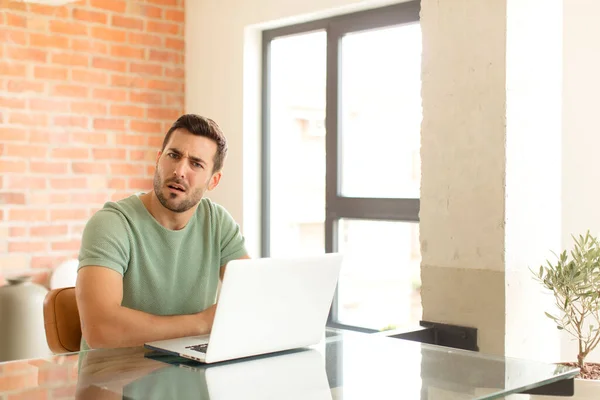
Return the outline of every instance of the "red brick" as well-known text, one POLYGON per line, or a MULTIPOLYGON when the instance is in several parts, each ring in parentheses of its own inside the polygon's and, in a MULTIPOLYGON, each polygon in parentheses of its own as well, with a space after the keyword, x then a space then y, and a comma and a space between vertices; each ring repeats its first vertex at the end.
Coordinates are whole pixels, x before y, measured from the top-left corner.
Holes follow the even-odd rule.
POLYGON ((92 61, 92 66, 95 68, 111 70, 121 72, 126 72, 127 68, 127 63, 124 61, 119 61, 105 58, 95 57, 92 61))
POLYGON ((87 218, 87 210, 83 209, 55 209, 50 211, 50 221, 75 220, 83 220, 87 218))
POLYGON ((118 13, 124 13, 126 10, 126 0, 90 0, 90 4, 92 7, 106 10, 111 11, 118 13))
POLYGON ((110 173, 113 175, 140 176, 143 176, 145 171, 144 165, 127 163, 128 164, 111 164, 110 169, 110 173))
POLYGON ((116 160, 124 160, 126 157, 126 149, 122 149, 114 148, 104 149, 97 148, 92 150, 93 159, 98 160, 107 160, 111 159, 116 160))
POLYGON ((68 232, 68 225, 45 225, 43 226, 33 226, 30 228, 31 236, 39 237, 39 236, 43 237, 48 236, 57 236, 66 235, 68 232))
POLYGON ((49 18, 37 16, 28 16, 27 21, 27 30, 30 31, 48 32, 49 30, 49 18))
POLYGON ((116 144, 119 145, 137 146, 141 146, 145 145, 146 139, 145 141, 145 136, 141 135, 122 134, 116 136, 116 144))
POLYGON ((125 121, 118 119, 102 119, 96 118, 93 123, 94 129, 103 130, 112 130, 125 131, 125 121))
POLYGON ((128 38, 127 42, 131 44, 148 46, 152 46, 159 47, 163 45, 163 40, 162 36, 143 33, 128 32, 128 38))
POLYGON ((135 63, 131 63, 130 68, 130 72, 138 74, 143 74, 161 76, 163 75, 163 66, 160 64, 149 64, 145 63, 143 64, 135 63))
POLYGON ((136 106, 132 106, 126 105, 128 106, 112 105, 109 113, 113 116, 123 116, 132 117, 143 118, 145 114, 145 108, 140 107, 136 106))
POLYGON ((184 88, 183 89, 183 84, 169 81, 155 80, 150 80, 147 87, 150 89, 157 90, 182 93, 184 88))
POLYGON ((26 32, 6 29, 7 28, 0 27, 0 43, 18 45, 27 45, 27 37, 26 32))
POLYGON ((147 21, 147 31, 150 32, 164 34, 178 35, 180 32, 180 25, 172 23, 168 23, 152 21, 147 21))
POLYGON ((75 22, 69 22, 58 20, 50 20, 50 32, 71 35, 88 35, 88 28, 86 24, 75 22))
MULTIPOLYGON (((29 208, 25 209, 13 209, 9 210, 8 219, 12 221, 46 221, 48 215, 47 210, 43 209, 34 209, 29 208)), ((0 388, 1 391, 1 385, 0 388)))
POLYGON ((86 178, 80 177, 72 177, 74 178, 68 177, 70 178, 50 178, 50 186, 52 189, 65 190, 78 189, 82 189, 87 187, 87 182, 86 178))
POLYGON ((56 148, 51 151, 51 158, 57 158, 78 159, 89 159, 90 154, 88 149, 82 148, 56 148))
POLYGON ((165 68, 165 76, 169 78, 173 78, 184 79, 185 75, 185 71, 184 68, 165 68))
POLYGON ((185 51, 185 41, 180 39, 169 38, 165 38, 165 47, 169 49, 181 51, 185 51))
POLYGON ((13 60, 24 61, 30 61, 39 63, 43 63, 47 61, 48 55, 47 50, 36 49, 24 47, 12 46, 6 46, 5 57, 13 60))
POLYGON ((145 161, 154 162, 156 161, 157 153, 155 150, 129 150, 129 160, 134 161, 145 161))
POLYGON ((166 10, 165 15, 165 20, 169 21, 178 22, 185 22, 185 18, 184 13, 183 11, 175 10, 166 10))
POLYGON ((83 205, 94 204, 104 204, 107 200, 108 196, 104 193, 76 193, 71 195, 70 200, 70 204, 79 204, 83 205))
MULTIPOLYGON (((80 240, 70 240, 72 241, 68 241, 52 242, 51 247, 52 251, 59 251, 72 250, 76 251, 79 250, 80 246, 80 240)), ((65 378, 61 379, 61 381, 63 381, 67 380, 66 376, 65 378)), ((49 382, 53 382, 51 379, 49 382)))
POLYGON ((149 119, 161 119, 165 120, 174 121, 181 116, 181 112, 179 109, 161 108, 149 108, 147 111, 147 115, 149 119))
POLYGON ((89 56, 84 54, 76 53, 72 53, 56 53, 52 54, 51 61, 55 64, 71 66, 78 66, 89 67, 89 56))
POLYGON ((9 236, 12 238, 24 238, 28 236, 29 231, 27 227, 22 227, 16 226, 18 227, 11 227, 9 232, 9 236))
POLYGON ((0 109, 5 108, 7 108, 24 109, 26 105, 25 99, 10 97, 0 97, 0 109))
POLYGON ((109 47, 107 43, 105 43, 88 39, 72 39, 72 49, 76 52, 83 52, 87 54, 99 54, 106 55, 109 51, 109 47))
POLYGON ((27 372, 29 373, 14 374, 4 375, 0 375, 0 392, 7 392, 26 389, 29 388, 35 388, 37 384, 37 373, 33 372, 27 372))
POLYGON ((131 131, 145 133, 161 133, 161 124, 156 122, 137 121, 133 120, 129 122, 131 131))
POLYGON ((108 16, 106 13, 102 12, 91 11, 80 9, 74 9, 72 13, 73 18, 77 20, 92 22, 103 24, 106 24, 108 20, 108 16))
POLYGON ((22 173, 26 172, 27 168, 27 164, 26 161, 14 161, 0 160, 0 172, 5 173, 11 172, 12 173, 22 173))
POLYGON ((48 399, 48 389, 42 388, 37 388, 35 389, 31 389, 18 392, 8 395, 7 400, 44 400, 48 399))
POLYGON ((5 178, 4 185, 4 189, 22 190, 27 189, 31 189, 35 190, 44 189, 47 187, 45 177, 36 177, 29 175, 18 175, 14 176, 9 176, 5 178))
POLYGON ((88 83, 92 83, 100 85, 104 85, 108 83, 109 79, 109 74, 105 72, 101 72, 89 70, 72 70, 72 80, 77 82, 88 83))
POLYGON ((153 187, 153 180, 151 179, 132 178, 128 180, 128 185, 129 189, 149 189, 153 187))
POLYGON ((23 93, 28 92, 43 93, 46 89, 46 84, 43 82, 35 82, 22 80, 10 80, 7 84, 7 91, 15 93, 23 93))
POLYGON ((65 80, 67 79, 68 73, 68 69, 64 67, 56 67, 38 66, 34 66, 34 77, 37 79, 65 80))
POLYGON ((112 45, 110 54, 115 57, 133 58, 143 60, 146 58, 145 52, 146 53, 145 49, 127 46, 112 45))
POLYGON ((27 66, 22 64, 16 64, 12 61, 4 61, 0 60, 0 76, 5 77, 9 76, 20 77, 25 77, 27 74, 27 66))
POLYGON ((118 201, 128 197, 131 196, 131 191, 120 191, 116 192, 111 195, 111 201, 118 201))
POLYGON ((156 50, 150 50, 150 57, 149 57, 151 61, 155 61, 163 63, 180 63, 181 59, 180 54, 173 52, 164 51, 156 50))
POLYGON ((31 267, 35 269, 53 269, 69 258, 65 256, 34 256, 31 260, 31 267))
MULTIPOLYGON (((71 112, 79 114, 94 115, 106 115, 108 108, 106 105, 101 102, 95 101, 84 101, 82 102, 71 102, 70 107, 71 112)), ((93 93, 96 94, 96 92, 93 93)))
POLYGON ((41 204, 42 205, 47 206, 50 204, 68 204, 70 200, 69 194, 65 193, 54 193, 38 192, 34 192, 29 195, 29 203, 33 205, 41 204))
POLYGON ((145 79, 138 76, 126 75, 119 75, 113 74, 111 78, 111 85, 116 86, 136 88, 143 88, 147 87, 145 79))
POLYGON ((7 192, 0 192, 0 204, 12 204, 21 205, 25 204, 25 194, 23 193, 7 192))
POLYGON ((47 251, 47 242, 8 242, 8 252, 42 252, 47 251))
POLYGON ((29 12, 36 14, 55 17, 58 18, 67 18, 69 14, 67 7, 48 6, 39 4, 31 3, 29 6, 29 12))
POLYGON ((148 167, 147 165, 147 170, 146 174, 150 176, 153 176, 155 173, 155 166, 153 165, 149 165, 148 167))
POLYGON ((108 187, 109 189, 113 189, 122 190, 126 188, 126 180, 121 178, 111 178, 108 183, 108 187))
POLYGON ((180 95, 165 94, 165 104, 172 106, 180 105, 182 108, 185 104, 185 100, 184 96, 180 95))
POLYGON ((63 174, 67 173, 68 169, 68 162, 42 162, 30 161, 30 172, 33 173, 56 174, 63 174))
POLYGON ((147 0, 148 3, 153 4, 164 6, 177 6, 178 4, 178 0, 147 0))
POLYGON ((78 385, 74 384, 70 386, 65 386, 54 389, 51 390, 53 400, 66 399, 71 399, 76 398, 76 394, 77 386, 78 385))
POLYGON ((156 136, 158 135, 151 135, 153 136, 148 136, 148 146, 154 148, 162 148, 162 145, 164 141, 164 135, 156 136))
POLYGON ((68 102, 61 99, 53 99, 32 98, 28 99, 29 109, 35 111, 46 111, 54 113, 61 112, 67 112, 69 108, 68 102))
POLYGON ((95 39, 99 39, 108 41, 119 42, 125 42, 127 37, 127 32, 122 30, 111 28, 104 27, 100 26, 96 26, 91 28, 91 37, 95 39))
POLYGON ((131 29, 140 30, 144 30, 144 22, 142 19, 125 17, 118 15, 113 15, 112 20, 112 25, 116 27, 131 29))
POLYGON ((47 126, 47 115, 40 114, 24 113, 18 113, 14 112, 9 115, 9 123, 16 124, 31 126, 47 126))
POLYGON ((89 128, 89 122, 87 116, 55 116, 52 123, 56 126, 65 127, 74 127, 89 128))
POLYGON ((4 150, 4 155, 11 157, 18 157, 26 159, 33 158, 45 158, 48 152, 47 146, 32 145, 30 144, 23 145, 11 144, 6 144, 4 150))
POLYGON ((106 174, 107 170, 108 170, 107 165, 103 164, 94 163, 90 163, 74 162, 72 165, 72 169, 73 173, 78 174, 106 174))
POLYGON ((118 102, 123 102, 127 101, 127 91, 119 89, 94 89, 92 97, 97 100, 106 100, 118 102))
POLYGON ((12 127, 4 127, 0 126, 0 142, 11 141, 27 141, 27 130, 22 128, 12 127))
POLYGON ((29 139, 31 143, 45 143, 54 145, 57 143, 68 143, 69 139, 69 135, 67 131, 57 132, 51 132, 44 130, 31 130, 30 132, 29 139))
POLYGON ((6 18, 6 24, 9 26, 22 28, 26 28, 27 26, 27 20, 24 16, 18 15, 11 13, 7 13, 5 14, 6 18))
POLYGON ((93 132, 83 132, 81 133, 73 133, 72 138, 73 142, 78 143, 82 143, 92 145, 104 145, 108 142, 106 134, 93 132))
POLYGON ((54 48, 69 49, 69 38, 65 36, 51 35, 34 33, 30 33, 30 45, 35 47, 54 48))
POLYGON ((161 9, 163 8, 146 5, 142 5, 140 10, 140 14, 145 16, 149 18, 160 19, 162 19, 163 15, 163 10, 161 9))
POLYGON ((52 96, 62 96, 71 97, 84 98, 88 96, 89 90, 88 86, 82 85, 68 85, 56 85, 51 91, 52 96))

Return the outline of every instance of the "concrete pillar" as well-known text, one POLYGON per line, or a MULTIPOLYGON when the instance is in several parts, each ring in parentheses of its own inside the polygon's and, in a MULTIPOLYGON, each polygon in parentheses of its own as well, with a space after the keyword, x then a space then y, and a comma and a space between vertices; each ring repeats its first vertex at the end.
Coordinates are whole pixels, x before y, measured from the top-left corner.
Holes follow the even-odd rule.
POLYGON ((479 344, 482 352, 542 359, 555 358, 551 351, 558 351, 557 333, 542 312, 552 304, 532 279, 529 268, 539 266, 551 252, 560 248, 560 131, 562 2, 558 0, 422 0, 421 22, 423 38, 422 96, 423 100, 421 205, 422 297, 425 320, 471 326, 479 329, 479 344))
MULTIPOLYGON (((600 27, 597 20, 600 16, 600 3, 596 0, 569 0, 564 2, 563 109, 563 144, 562 148, 563 164, 562 215, 563 219, 562 240, 563 248, 570 249, 573 244, 571 236, 585 233, 589 229, 594 235, 600 235, 600 161, 598 154, 600 147, 600 119, 598 111, 598 94, 600 90, 600 27)), ((577 352, 577 343, 565 334, 562 341, 562 360, 573 360, 577 352)), ((600 362, 600 348, 589 354, 588 361, 600 362)))

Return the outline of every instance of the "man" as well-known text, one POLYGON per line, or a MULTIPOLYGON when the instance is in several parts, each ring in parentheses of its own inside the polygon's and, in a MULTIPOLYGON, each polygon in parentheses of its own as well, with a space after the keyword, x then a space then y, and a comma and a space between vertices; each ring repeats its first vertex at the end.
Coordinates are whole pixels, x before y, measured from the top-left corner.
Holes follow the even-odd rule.
POLYGON ((210 333, 212 327, 218 283, 229 261, 248 257, 239 227, 224 208, 203 197, 204 193, 218 187, 227 150, 226 140, 218 125, 214 121, 200 116, 188 114, 180 117, 167 132, 161 150, 157 156, 153 192, 133 195, 118 202, 109 202, 89 220, 83 234, 80 252, 76 294, 82 325, 82 349, 139 346, 149 341, 210 333))

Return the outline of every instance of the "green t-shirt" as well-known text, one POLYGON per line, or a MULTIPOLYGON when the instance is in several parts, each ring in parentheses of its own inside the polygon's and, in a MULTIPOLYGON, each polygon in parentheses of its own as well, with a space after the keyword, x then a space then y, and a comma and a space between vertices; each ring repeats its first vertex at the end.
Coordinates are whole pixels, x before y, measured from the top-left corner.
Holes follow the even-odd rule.
MULTIPOLYGON (((215 303, 218 286, 220 266, 246 255, 245 242, 238 225, 223 207, 206 198, 202 199, 195 214, 184 228, 176 231, 167 229, 158 223, 145 207, 137 194, 116 202, 109 202, 90 219, 84 229, 79 257, 79 269, 92 265, 110 268, 123 275, 123 297, 122 306, 157 315, 180 315, 200 312, 215 303)), ((82 349, 88 347, 82 339, 82 349)))

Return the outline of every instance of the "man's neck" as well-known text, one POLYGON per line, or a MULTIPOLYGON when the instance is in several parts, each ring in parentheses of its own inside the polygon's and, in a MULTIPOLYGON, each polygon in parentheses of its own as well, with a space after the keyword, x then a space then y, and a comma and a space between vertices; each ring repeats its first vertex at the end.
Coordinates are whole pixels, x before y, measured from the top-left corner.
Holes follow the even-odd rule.
POLYGON ((153 191, 147 193, 140 196, 142 202, 149 212, 159 224, 168 229, 173 230, 179 230, 185 227, 195 212, 197 207, 193 207, 187 211, 182 213, 176 213, 166 208, 162 205, 153 191))

